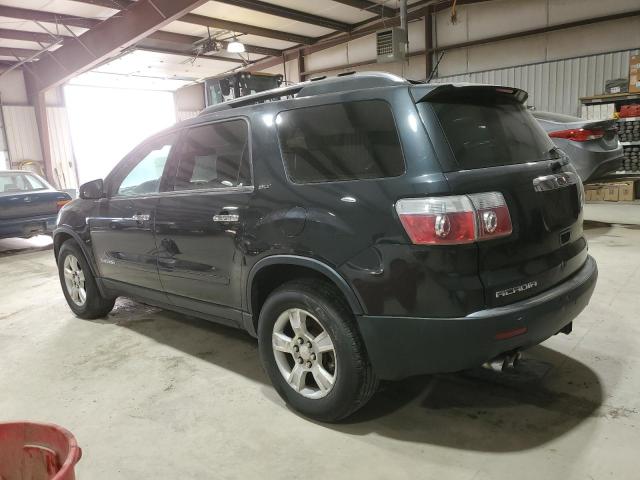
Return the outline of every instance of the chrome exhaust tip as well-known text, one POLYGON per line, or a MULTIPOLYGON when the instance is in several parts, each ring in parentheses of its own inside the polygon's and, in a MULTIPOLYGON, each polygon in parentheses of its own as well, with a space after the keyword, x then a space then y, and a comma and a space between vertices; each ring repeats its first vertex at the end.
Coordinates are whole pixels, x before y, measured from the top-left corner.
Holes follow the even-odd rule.
POLYGON ((483 367, 496 372, 504 372, 507 370, 512 370, 516 368, 522 357, 521 351, 512 351, 498 356, 494 358, 483 364, 483 367))

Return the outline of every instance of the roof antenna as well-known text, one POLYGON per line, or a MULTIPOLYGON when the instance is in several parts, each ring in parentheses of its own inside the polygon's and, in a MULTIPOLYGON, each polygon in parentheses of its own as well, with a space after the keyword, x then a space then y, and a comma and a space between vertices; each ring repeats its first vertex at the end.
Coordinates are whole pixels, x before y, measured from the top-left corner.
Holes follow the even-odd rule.
POLYGON ((442 51, 438 59, 427 80, 426 79, 426 83, 429 83, 432 79, 435 73, 436 72, 440 62, 444 56, 446 52, 444 51, 442 51))

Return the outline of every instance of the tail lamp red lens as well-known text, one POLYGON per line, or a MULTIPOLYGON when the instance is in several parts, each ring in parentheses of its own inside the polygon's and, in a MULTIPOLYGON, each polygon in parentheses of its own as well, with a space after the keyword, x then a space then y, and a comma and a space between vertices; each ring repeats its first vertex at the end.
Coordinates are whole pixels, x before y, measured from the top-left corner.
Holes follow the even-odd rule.
POLYGON ((562 138, 578 142, 584 142, 590 140, 594 140, 602 138, 605 134, 604 130, 598 129, 588 129, 579 128, 575 129, 571 129, 552 132, 549 133, 549 136, 553 138, 562 138))
POLYGON ((401 199, 396 204, 396 211, 405 230, 414 244, 444 245, 449 244, 463 244, 509 236, 512 232, 512 224, 508 208, 502 194, 498 192, 490 192, 477 194, 437 197, 401 199))
POLYGON ((62 199, 56 201, 56 206, 58 211, 65 205, 71 201, 70 199, 62 199))

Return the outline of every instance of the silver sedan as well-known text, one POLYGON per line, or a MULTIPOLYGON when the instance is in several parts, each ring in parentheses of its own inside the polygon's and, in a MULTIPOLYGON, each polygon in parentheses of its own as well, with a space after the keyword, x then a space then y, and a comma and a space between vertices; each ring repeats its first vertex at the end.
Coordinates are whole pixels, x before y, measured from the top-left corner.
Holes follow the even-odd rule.
POLYGON ((531 111, 532 114, 543 128, 549 135, 557 147, 567 154, 584 183, 592 182, 600 179, 607 174, 620 169, 623 158, 623 148, 618 140, 616 120, 605 120, 593 121, 567 115, 541 111, 531 111))

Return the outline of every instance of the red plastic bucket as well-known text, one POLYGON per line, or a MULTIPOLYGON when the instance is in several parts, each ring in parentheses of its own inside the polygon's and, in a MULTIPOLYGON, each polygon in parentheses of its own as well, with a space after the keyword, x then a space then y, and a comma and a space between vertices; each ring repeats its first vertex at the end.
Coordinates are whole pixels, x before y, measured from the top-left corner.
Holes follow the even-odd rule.
POLYGON ((15 422, 11 423, 0 423, 0 480, 75 480, 74 466, 81 459, 81 450, 77 443, 75 438, 69 431, 56 425, 27 422, 15 422))

